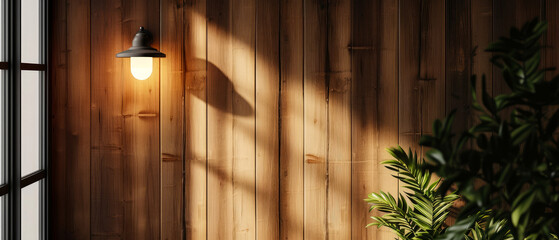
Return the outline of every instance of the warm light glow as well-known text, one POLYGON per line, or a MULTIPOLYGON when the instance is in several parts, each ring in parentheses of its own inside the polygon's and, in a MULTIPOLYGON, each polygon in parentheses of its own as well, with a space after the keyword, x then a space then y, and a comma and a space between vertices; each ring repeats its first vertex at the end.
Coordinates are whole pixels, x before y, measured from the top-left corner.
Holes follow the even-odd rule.
POLYGON ((134 77, 139 80, 145 80, 151 76, 153 65, 153 61, 152 57, 131 57, 130 61, 131 67, 131 72, 134 77))

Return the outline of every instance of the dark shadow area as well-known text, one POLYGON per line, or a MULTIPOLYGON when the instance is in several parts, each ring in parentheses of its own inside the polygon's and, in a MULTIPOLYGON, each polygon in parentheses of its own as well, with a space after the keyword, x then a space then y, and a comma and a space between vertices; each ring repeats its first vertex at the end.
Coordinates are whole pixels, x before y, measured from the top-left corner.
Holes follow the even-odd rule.
MULTIPOLYGON (((231 87, 232 91, 233 107, 229 109, 222 107, 228 104, 219 103, 217 98, 206 98, 206 92, 196 91, 189 91, 189 94, 205 102, 211 106, 225 113, 230 113, 237 116, 244 116, 242 117, 250 116, 254 114, 254 108, 250 105, 248 101, 241 96, 235 89, 234 85, 229 77, 228 77, 216 66, 212 63, 203 59, 196 59, 194 60, 188 60, 190 61, 194 61, 197 63, 191 63, 196 65, 203 64, 207 64, 207 73, 213 72, 211 73, 216 75, 212 77, 212 87, 215 86, 219 87, 219 90, 224 89, 231 87)), ((200 84, 206 84, 207 74, 197 79, 195 83, 186 84, 187 87, 192 88, 201 88, 200 84)), ((212 89, 213 93, 214 92, 221 92, 216 89, 212 89)), ((225 92, 227 91, 220 91, 225 92)))

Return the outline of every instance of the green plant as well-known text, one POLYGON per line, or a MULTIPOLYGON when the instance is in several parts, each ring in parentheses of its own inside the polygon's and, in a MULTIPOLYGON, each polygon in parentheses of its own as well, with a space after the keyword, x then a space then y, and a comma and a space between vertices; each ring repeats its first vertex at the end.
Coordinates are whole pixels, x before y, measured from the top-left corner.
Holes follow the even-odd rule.
POLYGON ((432 176, 430 172, 418 167, 423 163, 418 160, 417 154, 412 154, 411 150, 407 154, 401 147, 388 149, 388 152, 396 159, 383 162, 389 170, 396 172, 394 176, 403 184, 403 187, 409 190, 405 195, 399 194, 398 201, 389 193, 380 191, 379 193, 371 193, 366 201, 372 204, 370 211, 375 209, 386 214, 379 217, 373 216, 374 222, 367 226, 389 227, 400 238, 405 240, 410 239, 434 239, 444 232, 444 222, 449 213, 449 209, 459 196, 455 194, 444 195, 436 191, 440 180, 432 181, 432 176), (408 200, 412 205, 408 205, 408 200))
MULTIPOLYGON (((496 224, 508 229, 514 239, 552 239, 559 229, 559 145, 557 130, 559 123, 559 75, 547 80, 543 79, 548 69, 540 69, 541 49, 540 40, 547 27, 546 23, 535 20, 526 24, 520 29, 512 28, 509 37, 504 37, 489 46, 488 51, 493 52, 492 63, 500 69, 510 92, 493 97, 487 92, 485 76, 482 77, 482 88, 481 103, 477 102, 475 75, 472 80, 472 90, 473 106, 478 112, 476 124, 456 139, 452 131, 452 122, 455 114, 451 114, 443 121, 435 121, 433 125, 433 134, 423 136, 420 144, 430 149, 426 154, 430 164, 423 166, 435 172, 443 179, 440 189, 441 193, 454 186, 467 203, 459 217, 462 228, 458 223, 446 231, 448 235, 463 236, 470 228, 483 229, 475 225, 475 214, 492 209, 492 215, 485 217, 490 227, 496 224)), ((443 239, 457 239, 447 237, 443 239)))
MULTIPOLYGON (((506 220, 496 220, 492 218, 492 211, 486 211, 488 212, 479 213, 473 216, 478 219, 475 220, 474 226, 466 237, 465 236, 466 240, 512 240, 514 239, 507 224, 506 220)), ((468 224, 468 221, 464 221, 465 224, 468 224)), ((454 239, 460 239, 458 238, 451 238, 454 239)))

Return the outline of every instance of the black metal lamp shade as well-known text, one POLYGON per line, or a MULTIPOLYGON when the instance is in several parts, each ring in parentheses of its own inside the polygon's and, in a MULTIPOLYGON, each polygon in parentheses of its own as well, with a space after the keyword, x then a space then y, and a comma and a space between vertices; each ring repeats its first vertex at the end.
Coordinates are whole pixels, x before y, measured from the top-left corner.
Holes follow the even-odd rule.
POLYGON ((142 27, 141 26, 139 30, 136 34, 132 42, 132 47, 125 51, 116 54, 117 59, 118 58, 143 57, 149 57, 162 58, 167 56, 165 54, 150 46, 153 41, 151 33, 142 27))

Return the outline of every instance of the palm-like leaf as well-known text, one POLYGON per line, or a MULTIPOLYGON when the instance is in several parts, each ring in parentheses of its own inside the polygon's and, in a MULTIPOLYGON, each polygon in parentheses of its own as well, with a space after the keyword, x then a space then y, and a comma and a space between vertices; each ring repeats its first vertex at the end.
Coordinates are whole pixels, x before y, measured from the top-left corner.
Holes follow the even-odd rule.
POLYGON ((400 239, 434 239, 444 232, 444 223, 449 213, 449 209, 452 205, 459 197, 455 194, 441 195, 437 190, 439 180, 433 180, 430 171, 420 168, 423 161, 418 159, 417 154, 411 152, 411 150, 406 153, 401 147, 388 149, 388 151, 395 159, 382 162, 385 167, 395 172, 394 176, 403 184, 403 187, 411 191, 404 195, 400 193, 397 200, 389 193, 381 191, 378 193, 370 193, 366 201, 371 203, 370 211, 376 210, 385 214, 383 215, 370 217, 375 221, 367 226, 387 227, 392 230, 400 239))

